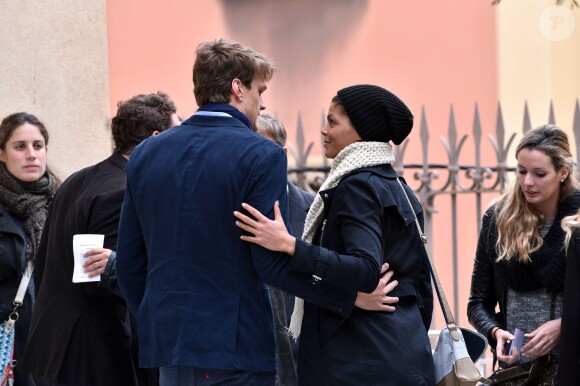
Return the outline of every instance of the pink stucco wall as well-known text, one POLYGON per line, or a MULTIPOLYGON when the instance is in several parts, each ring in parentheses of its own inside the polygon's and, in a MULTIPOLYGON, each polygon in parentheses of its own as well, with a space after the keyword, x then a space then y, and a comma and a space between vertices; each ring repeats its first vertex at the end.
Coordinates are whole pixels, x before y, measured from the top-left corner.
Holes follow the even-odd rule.
MULTIPOLYGON (((290 143, 294 142, 297 114, 301 112, 308 140, 318 142, 322 111, 326 111, 330 99, 339 88, 357 83, 376 83, 389 89, 405 100, 416 116, 416 128, 411 135, 405 162, 422 162, 419 141, 421 108, 426 110, 430 132, 430 162, 446 163, 447 158, 438 137, 447 135, 450 106, 454 108, 459 134, 471 134, 474 104, 478 103, 484 134, 492 131, 496 120, 497 84, 495 9, 487 2, 467 2, 458 0, 429 2, 414 0, 396 2, 380 0, 309 1, 259 0, 246 1, 224 0, 203 1, 167 0, 162 2, 120 1, 108 0, 107 5, 111 115, 118 101, 139 93, 164 90, 175 99, 180 116, 187 117, 197 109, 192 93, 191 70, 195 57, 195 48, 201 42, 223 37, 239 41, 274 58, 278 63, 279 70, 265 95, 268 110, 278 115, 287 125, 290 143)), ((475 247, 477 217, 471 200, 461 199, 460 275, 462 279, 459 294, 461 311, 465 310, 475 247)), ((440 213, 435 214, 435 257, 450 300, 452 296, 449 201, 442 198, 435 201, 440 213)), ((473 165, 473 141, 466 141, 460 161, 473 165)), ((466 319, 463 313, 459 318, 466 325, 466 319)), ((483 151, 490 153, 491 147, 486 145, 483 151)), ((411 185, 418 185, 408 174, 411 185)), ((319 146, 314 146, 316 154, 320 154, 319 146)), ((320 163, 317 155, 313 162, 320 163)))

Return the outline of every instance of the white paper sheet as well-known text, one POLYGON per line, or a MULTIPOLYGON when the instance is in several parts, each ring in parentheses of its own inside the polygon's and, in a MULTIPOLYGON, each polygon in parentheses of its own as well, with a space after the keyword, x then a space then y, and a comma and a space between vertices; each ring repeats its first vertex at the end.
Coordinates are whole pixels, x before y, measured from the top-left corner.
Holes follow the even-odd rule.
POLYGON ((78 234, 73 236, 74 271, 72 281, 75 283, 100 281, 100 274, 91 278, 83 269, 83 264, 88 259, 83 256, 86 251, 93 248, 103 248, 104 235, 92 234, 78 234))

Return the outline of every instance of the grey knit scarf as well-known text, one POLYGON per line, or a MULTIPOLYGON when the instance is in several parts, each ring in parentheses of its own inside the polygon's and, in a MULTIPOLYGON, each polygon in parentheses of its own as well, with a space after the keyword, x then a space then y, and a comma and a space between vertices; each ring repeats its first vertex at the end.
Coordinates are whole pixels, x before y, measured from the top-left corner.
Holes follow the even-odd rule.
POLYGON ((53 175, 47 171, 43 177, 36 181, 32 182, 27 182, 21 181, 13 177, 6 169, 5 163, 0 162, 0 199, 9 211, 24 221, 24 229, 27 236, 26 249, 26 253, 27 261, 33 260, 37 250, 47 214, 47 208, 49 201, 56 190, 57 183, 53 175))

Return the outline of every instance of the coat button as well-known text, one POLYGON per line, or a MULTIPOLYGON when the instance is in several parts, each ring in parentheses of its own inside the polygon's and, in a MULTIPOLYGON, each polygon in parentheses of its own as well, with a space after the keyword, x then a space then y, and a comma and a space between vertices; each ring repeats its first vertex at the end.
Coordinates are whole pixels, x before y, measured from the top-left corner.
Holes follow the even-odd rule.
POLYGON ((328 198, 328 194, 324 194, 325 198, 328 198))

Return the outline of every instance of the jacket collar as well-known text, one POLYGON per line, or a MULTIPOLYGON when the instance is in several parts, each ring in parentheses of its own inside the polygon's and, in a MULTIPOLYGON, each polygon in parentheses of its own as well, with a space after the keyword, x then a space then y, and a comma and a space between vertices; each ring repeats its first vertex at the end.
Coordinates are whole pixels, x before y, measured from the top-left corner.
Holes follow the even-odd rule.
MULTIPOLYGON (((343 177, 343 180, 353 175, 364 172, 369 173, 375 174, 387 179, 397 179, 399 176, 390 164, 383 164, 383 165, 379 165, 361 168, 358 169, 350 173, 343 177)), ((331 200, 338 186, 319 192, 324 203, 326 208, 329 200, 331 200)))
POLYGON ((221 127, 230 127, 241 128, 246 130, 250 129, 239 120, 233 117, 229 116, 215 116, 197 115, 193 115, 182 123, 180 126, 198 126, 221 127))
POLYGON ((17 218, 17 217, 10 214, 2 202, 0 202, 0 232, 6 232, 13 233, 21 237, 22 241, 26 240, 26 235, 23 228, 22 221, 17 218))
POLYGON ((212 113, 224 113, 230 116, 235 118, 241 122, 252 131, 252 124, 247 116, 239 110, 233 106, 229 104, 225 103, 208 103, 210 104, 205 104, 199 107, 197 115, 209 112, 212 113))
POLYGON ((125 171, 127 170, 127 165, 128 161, 122 154, 115 152, 107 159, 109 161, 121 169, 125 171))
POLYGON ((395 170, 393 169, 392 165, 388 164, 382 164, 384 165, 379 165, 361 168, 356 170, 344 177, 345 178, 349 176, 363 172, 366 172, 376 174, 384 178, 391 179, 395 179, 399 177, 395 170))

